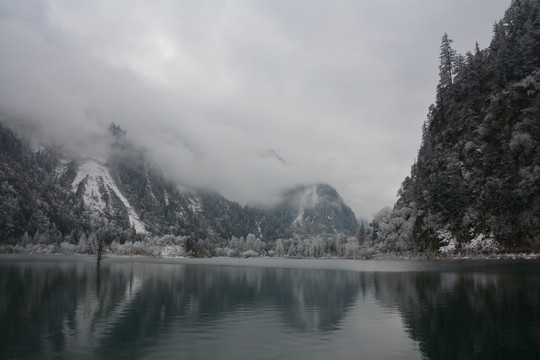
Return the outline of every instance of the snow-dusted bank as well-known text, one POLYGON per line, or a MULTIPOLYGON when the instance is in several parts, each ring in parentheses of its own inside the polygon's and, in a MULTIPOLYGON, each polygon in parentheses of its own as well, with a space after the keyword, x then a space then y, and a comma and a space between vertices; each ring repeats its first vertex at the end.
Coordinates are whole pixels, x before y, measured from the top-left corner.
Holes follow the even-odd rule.
MULTIPOLYGON (((203 242, 193 242, 187 237, 178 237, 171 235, 149 238, 144 241, 129 241, 122 244, 116 241, 106 244, 104 250, 107 257, 150 257, 155 258, 204 257, 245 258, 319 258, 370 260, 435 260, 458 259, 540 259, 540 253, 527 251, 513 252, 498 248, 496 242, 490 238, 479 238, 475 241, 461 246, 456 243, 455 239, 449 238, 446 244, 442 246, 436 251, 425 251, 421 252, 407 251, 386 251, 377 244, 370 242, 359 245, 357 239, 352 237, 346 238, 331 239, 320 237, 308 239, 279 239, 274 243, 269 245, 251 234, 244 239, 234 237, 223 247, 212 248, 203 242)), ((76 245, 66 241, 51 244, 33 243, 0 246, 0 253, 37 254, 76 255, 97 255, 97 246, 98 240, 94 235, 89 238, 83 237, 76 245)))

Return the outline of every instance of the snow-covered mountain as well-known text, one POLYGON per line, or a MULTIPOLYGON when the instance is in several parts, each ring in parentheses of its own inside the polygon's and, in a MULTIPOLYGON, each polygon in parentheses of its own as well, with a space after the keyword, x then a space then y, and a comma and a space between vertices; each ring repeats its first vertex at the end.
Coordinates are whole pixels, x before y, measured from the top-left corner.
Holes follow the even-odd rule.
POLYGON ((345 203, 334 188, 326 184, 315 184, 313 185, 301 185, 287 191, 285 197, 285 206, 292 207, 292 213, 296 215, 291 225, 296 232, 307 233, 342 233, 345 229, 349 229, 354 233, 356 232, 357 222, 354 213, 345 203))
POLYGON ((103 216, 109 216, 115 213, 127 213, 128 223, 136 232, 144 234, 148 233, 144 225, 141 221, 136 211, 119 189, 105 165, 95 160, 87 159, 80 165, 76 176, 72 184, 72 191, 81 195, 84 203, 91 211, 103 216))
POLYGON ((354 214, 335 190, 329 184, 303 185, 284 191, 281 202, 271 209, 245 206, 225 198, 216 192, 198 189, 187 189, 167 179, 149 161, 144 151, 126 137, 124 131, 113 131, 109 134, 110 154, 107 159, 73 157, 57 149, 28 146, 6 127, 0 127, 1 138, 0 147, 0 231, 3 243, 17 243, 24 237, 28 241, 58 241, 67 237, 80 238, 80 233, 101 233, 106 240, 118 239, 122 242, 131 239, 165 235, 188 236, 193 239, 209 241, 217 246, 235 237, 243 237, 252 234, 267 241, 296 236, 333 235, 355 235, 358 227, 354 214))

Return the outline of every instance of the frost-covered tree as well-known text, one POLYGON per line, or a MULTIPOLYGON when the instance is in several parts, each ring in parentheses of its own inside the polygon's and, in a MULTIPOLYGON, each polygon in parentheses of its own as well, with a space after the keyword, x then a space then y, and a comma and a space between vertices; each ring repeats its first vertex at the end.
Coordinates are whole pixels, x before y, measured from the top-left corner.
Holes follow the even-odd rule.
POLYGON ((452 85, 453 81, 453 76, 454 64, 456 57, 456 52, 451 46, 452 41, 448 36, 446 32, 442 37, 440 49, 441 49, 440 55, 439 74, 440 78, 439 83, 437 87, 437 98, 439 103, 442 103, 448 91, 452 85))
POLYGON ((457 250, 468 248, 469 244, 480 239, 491 239, 507 249, 533 248, 540 249, 540 215, 540 196, 540 116, 540 21, 540 2, 532 0, 514 0, 502 20, 495 25, 492 43, 482 51, 477 44, 474 50, 461 57, 451 47, 451 41, 446 34, 442 37, 440 63, 440 82, 437 88, 437 101, 430 108, 427 120, 422 128, 422 141, 416 162, 411 169, 411 175, 403 183, 388 222, 377 229, 377 245, 389 249, 409 246, 418 251, 436 251, 450 238, 455 242, 457 250), (412 245, 406 242, 407 234, 411 234, 412 245))

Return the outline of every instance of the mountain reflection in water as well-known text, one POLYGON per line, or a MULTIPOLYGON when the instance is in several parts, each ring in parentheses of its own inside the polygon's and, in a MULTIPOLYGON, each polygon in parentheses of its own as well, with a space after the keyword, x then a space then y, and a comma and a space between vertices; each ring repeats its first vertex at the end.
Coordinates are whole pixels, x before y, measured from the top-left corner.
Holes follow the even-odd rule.
POLYGON ((97 282, 93 258, 72 258, 8 257, 0 258, 0 358, 103 358, 284 358, 400 358, 411 359, 502 358, 537 359, 540 355, 540 262, 517 263, 503 268, 478 266, 470 271, 440 271, 350 271, 326 269, 294 268, 294 259, 288 268, 239 266, 232 259, 229 266, 180 261, 174 264, 157 261, 133 262, 108 259, 102 265, 100 278, 97 282))

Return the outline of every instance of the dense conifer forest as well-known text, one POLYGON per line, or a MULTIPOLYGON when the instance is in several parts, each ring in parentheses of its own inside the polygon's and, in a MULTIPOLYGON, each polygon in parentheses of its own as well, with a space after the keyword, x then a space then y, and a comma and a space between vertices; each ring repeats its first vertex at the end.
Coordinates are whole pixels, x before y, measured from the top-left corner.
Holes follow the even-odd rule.
POLYGON ((440 81, 436 90, 436 102, 430 106, 427 118, 422 130, 422 141, 416 161, 412 166, 410 176, 404 180, 398 194, 398 199, 393 209, 386 209, 374 222, 378 236, 374 243, 386 251, 458 251, 473 248, 487 251, 500 250, 540 249, 540 2, 533 0, 515 0, 500 21, 495 24, 491 44, 485 49, 476 48, 464 55, 453 50, 451 37, 446 34, 442 37, 440 60, 440 81))

